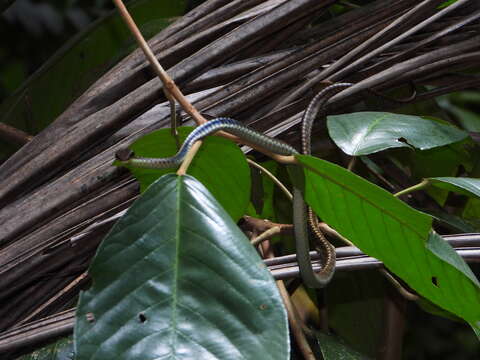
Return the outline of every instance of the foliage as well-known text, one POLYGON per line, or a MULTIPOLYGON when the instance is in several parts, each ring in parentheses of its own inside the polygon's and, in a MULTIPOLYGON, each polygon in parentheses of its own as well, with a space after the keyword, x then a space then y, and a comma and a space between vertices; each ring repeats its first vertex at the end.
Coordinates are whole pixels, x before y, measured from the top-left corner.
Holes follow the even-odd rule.
POLYGON ((114 227, 99 249, 90 270, 93 281, 92 287, 81 295, 78 308, 75 337, 78 359, 117 359, 120 353, 126 359, 165 358, 170 359, 214 358, 254 358, 261 353, 263 359, 289 359, 289 344, 285 311, 274 282, 261 260, 244 235, 203 185, 192 177, 168 174, 155 181, 114 227))
MULTIPOLYGON (((249 169, 240 149, 230 141, 216 137, 211 137, 206 139, 198 154, 189 168, 189 173, 202 183, 212 194, 234 220, 238 221, 244 214, 250 198, 250 176, 249 169), (237 189, 234 193, 229 189, 237 189)), ((157 158, 173 156, 177 150, 176 142, 168 129, 162 129, 147 135, 130 146, 136 156, 141 156, 157 158)), ((164 174, 174 171, 176 169, 152 169, 136 168, 132 166, 127 166, 132 173, 140 183, 142 193, 164 174)), ((179 130, 179 139, 183 142, 188 134, 193 130, 182 126, 179 130)))

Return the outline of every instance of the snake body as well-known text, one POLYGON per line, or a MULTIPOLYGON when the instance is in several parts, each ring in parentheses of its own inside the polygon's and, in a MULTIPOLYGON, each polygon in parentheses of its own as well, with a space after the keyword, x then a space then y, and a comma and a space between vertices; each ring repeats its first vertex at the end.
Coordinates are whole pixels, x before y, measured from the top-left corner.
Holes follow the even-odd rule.
MULTIPOLYGON (((307 286, 317 288, 324 287, 331 279, 334 273, 336 260, 334 248, 318 229, 316 217, 311 209, 305 203, 301 189, 304 175, 302 167, 296 165, 289 165, 291 171, 300 182, 293 186, 293 215, 297 252, 297 259, 302 279, 307 286), (310 255, 309 237, 307 222, 312 231, 316 235, 319 242, 319 251, 323 260, 323 265, 320 271, 316 273, 312 270, 310 255)), ((136 157, 130 152, 128 156, 118 155, 125 150, 117 151, 117 157, 122 163, 141 168, 167 168, 179 166, 194 143, 209 135, 218 131, 226 131, 246 141, 257 145, 274 153, 282 155, 294 155, 299 153, 296 149, 280 140, 272 138, 248 127, 238 121, 225 117, 221 117, 209 121, 193 130, 188 136, 179 150, 174 156, 166 158, 154 158, 136 157)), ((319 111, 323 111, 330 97, 351 84, 345 83, 337 83, 329 86, 322 90, 311 102, 304 114, 302 121, 302 150, 304 154, 310 154, 310 139, 313 123, 319 111)))
MULTIPOLYGON (((324 288, 330 281, 334 274, 336 262, 336 254, 334 248, 319 229, 318 224, 318 220, 311 208, 306 206, 301 190, 295 185, 293 192, 294 229, 295 233, 297 253, 297 260, 302 278, 306 285, 313 288, 324 288), (312 231, 319 246, 318 251, 322 255, 323 265, 321 270, 315 273, 312 268, 308 242, 301 239, 308 239, 308 227, 312 231), (295 216, 295 214, 305 214, 301 216, 295 216)), ((330 98, 344 89, 352 85, 351 83, 337 83, 326 87, 322 90, 312 99, 304 113, 302 120, 302 153, 306 155, 311 155, 311 137, 314 121, 318 116, 322 118, 326 117, 326 106, 330 98)), ((304 178, 303 170, 292 169, 296 174, 297 177, 304 178)))
POLYGON ((218 131, 225 131, 241 138, 247 141, 258 145, 268 150, 281 155, 287 155, 298 154, 298 150, 283 142, 265 135, 246 126, 240 122, 230 118, 224 117, 219 117, 195 128, 187 137, 178 152, 174 156, 166 158, 155 158, 133 157, 126 159, 119 158, 123 163, 142 168, 167 168, 176 167, 180 165, 188 152, 195 142, 209 135, 218 131))

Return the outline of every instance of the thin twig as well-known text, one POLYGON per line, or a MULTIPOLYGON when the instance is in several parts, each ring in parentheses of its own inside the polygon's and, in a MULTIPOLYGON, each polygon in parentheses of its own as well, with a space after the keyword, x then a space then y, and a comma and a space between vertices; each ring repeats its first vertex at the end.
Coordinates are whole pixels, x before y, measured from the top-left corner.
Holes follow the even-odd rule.
POLYGON ((380 269, 380 271, 385 277, 393 286, 404 299, 411 301, 417 301, 421 298, 419 296, 411 292, 404 287, 388 270, 384 269, 380 269))
POLYGON ((321 231, 334 237, 340 240, 349 246, 353 246, 352 242, 350 242, 350 241, 335 230, 332 228, 327 224, 323 222, 319 222, 318 225, 321 231))
POLYGON ((160 79, 167 90, 178 102, 189 115, 199 124, 205 123, 207 121, 188 100, 183 94, 172 79, 160 64, 146 41, 137 26, 130 14, 121 0, 113 0, 126 24, 135 38, 151 65, 153 69, 160 79))
MULTIPOLYGON (((167 90, 190 116, 191 116, 198 125, 208 122, 183 94, 172 79, 163 68, 160 64, 129 13, 122 1, 123 0, 113 0, 126 24, 137 41, 151 65, 153 69, 160 79, 167 90)), ((291 156, 283 156, 275 154, 254 144, 243 141, 237 137, 228 133, 223 132, 219 132, 216 134, 237 142, 243 143, 255 149, 264 153, 279 162, 286 164, 290 164, 295 162, 295 159, 291 156)))
POLYGON ((416 191, 424 189, 425 187, 429 185, 429 180, 427 179, 423 179, 422 182, 398 192, 394 194, 395 197, 399 197, 406 194, 416 191))
POLYGON ((28 134, 23 131, 13 127, 7 124, 0 122, 0 139, 4 140, 14 145, 23 145, 27 143, 32 140, 33 136, 28 134))
POLYGON ((181 176, 186 174, 187 170, 193 159, 196 154, 200 148, 202 144, 202 143, 201 139, 200 141, 196 141, 187 153, 180 167, 177 171, 177 175, 181 176))
POLYGON ((251 239, 251 243, 254 247, 258 246, 261 242, 271 239, 273 236, 278 235, 281 233, 281 229, 279 226, 275 226, 271 228, 262 233, 258 236, 251 239))
POLYGON ((243 222, 240 224, 240 228, 246 233, 250 233, 254 235, 251 240, 252 244, 257 245, 261 242, 270 238, 275 235, 293 235, 293 224, 287 224, 275 223, 268 220, 255 218, 250 216, 245 215, 243 218, 243 222))
MULTIPOLYGON (((311 348, 307 340, 303 329, 302 322, 297 315, 297 312, 290 298, 290 295, 287 290, 283 281, 279 279, 276 283, 285 306, 288 316, 288 318, 293 337, 305 360, 315 360, 315 357, 311 348)), ((264 253, 264 258, 271 258, 275 256, 269 242, 264 242, 262 245, 262 249, 264 253)))

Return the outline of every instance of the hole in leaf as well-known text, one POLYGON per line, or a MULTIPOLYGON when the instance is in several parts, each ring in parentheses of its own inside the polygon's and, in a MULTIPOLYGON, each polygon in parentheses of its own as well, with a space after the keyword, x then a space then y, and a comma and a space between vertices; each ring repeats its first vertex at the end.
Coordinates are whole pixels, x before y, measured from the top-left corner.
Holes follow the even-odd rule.
POLYGON ((431 279, 433 286, 434 284, 437 288, 438 286, 438 282, 437 277, 432 277, 431 279))
POLYGON ((140 322, 143 323, 147 320, 147 318, 145 314, 143 313, 139 313, 138 317, 140 322))
POLYGON ((397 140, 400 142, 402 142, 413 148, 415 148, 415 146, 414 146, 408 142, 408 140, 403 137, 399 137, 397 140))

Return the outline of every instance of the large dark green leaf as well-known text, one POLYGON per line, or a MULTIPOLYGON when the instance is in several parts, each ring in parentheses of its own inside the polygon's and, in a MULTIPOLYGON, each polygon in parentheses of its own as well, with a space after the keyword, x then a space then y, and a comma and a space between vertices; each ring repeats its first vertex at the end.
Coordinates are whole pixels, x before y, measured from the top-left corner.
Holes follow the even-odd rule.
MULTIPOLYGON (((196 178, 206 186, 212 194, 234 220, 238 220, 244 214, 249 202, 250 190, 250 175, 249 168, 244 155, 238 146, 229 140, 219 137, 211 136, 204 139, 201 147, 189 168, 188 173, 196 178)), ((174 155, 177 151, 176 144, 168 129, 161 129, 145 136, 138 140, 130 146, 136 156, 149 157, 168 157, 174 155)), ((164 174, 176 171, 176 169, 144 169, 127 166, 140 183, 142 192, 155 181, 164 174)), ((184 140, 193 128, 189 127, 178 128, 180 140, 184 140)))
POLYGON ((192 177, 167 174, 152 185, 118 222, 101 245, 89 271, 93 281, 91 288, 80 296, 74 337, 76 346, 77 360, 92 359, 129 359, 259 359, 289 359, 289 342, 286 313, 274 281, 248 240, 204 186, 192 177))
MULTIPOLYGON (((385 292, 384 279, 382 275, 376 270, 336 273, 335 280, 330 283, 326 292, 328 308, 329 327, 333 329, 335 333, 347 342, 352 348, 361 352, 366 355, 374 357, 378 350, 384 329, 382 327, 383 315, 383 308, 385 292)), ((321 341, 321 346, 323 351, 323 344, 321 341)))
POLYGON ((452 126, 428 119, 416 116, 379 112, 358 112, 344 115, 328 116, 327 123, 329 133, 334 142, 346 153, 353 156, 365 155, 391 148, 406 147, 413 147, 422 150, 429 149, 457 142, 468 137, 467 133, 452 126))
MULTIPOLYGON (((366 253, 382 261, 393 272, 399 276, 420 294, 435 304, 466 320, 474 327, 480 328, 480 289, 470 272, 463 271, 459 265, 446 260, 445 254, 441 257, 427 245, 432 221, 430 217, 413 209, 383 189, 334 164, 308 156, 296 156, 305 168, 306 181, 305 188, 306 200, 319 216, 366 253)), ((444 247, 442 251, 453 253, 453 249, 444 247)))
MULTIPOLYGON (((0 107, 0 120, 33 134, 37 133, 45 127, 66 109, 66 107, 111 66, 123 56, 128 54, 126 47, 132 44, 132 36, 116 11, 112 11, 110 15, 94 23, 86 30, 77 36, 62 48, 32 76, 9 98, 0 107)), ((141 0, 133 2, 130 8, 132 15, 139 26, 148 26, 152 31, 154 23, 156 33, 169 24, 168 18, 182 14, 185 7, 185 1, 174 1, 141 0)))

